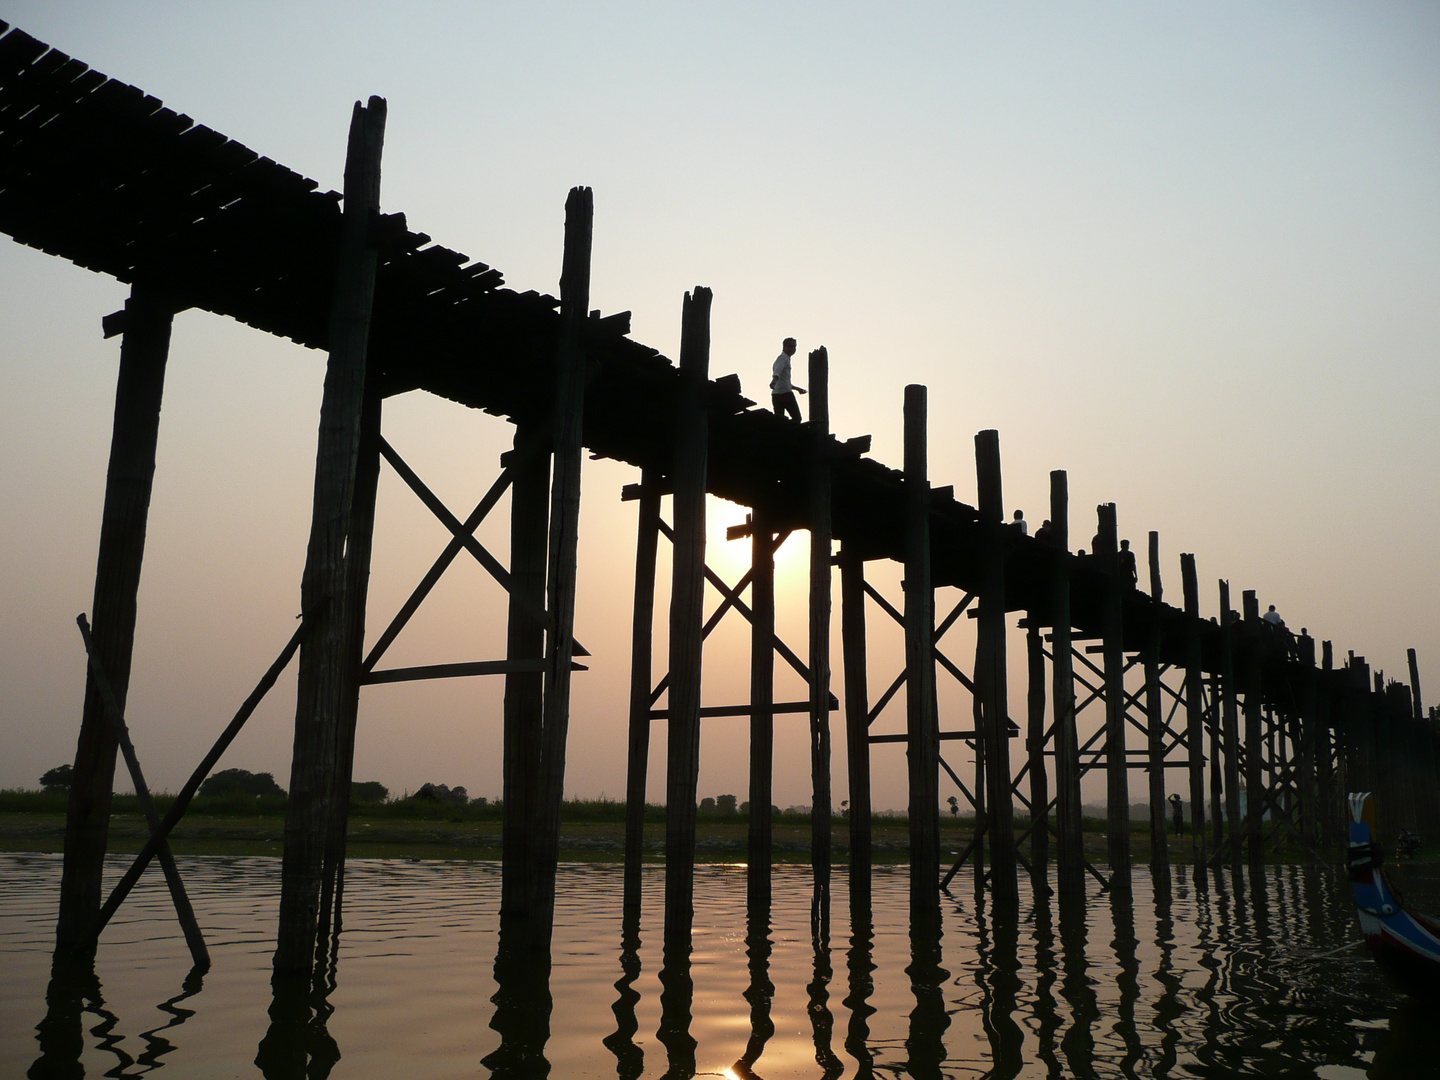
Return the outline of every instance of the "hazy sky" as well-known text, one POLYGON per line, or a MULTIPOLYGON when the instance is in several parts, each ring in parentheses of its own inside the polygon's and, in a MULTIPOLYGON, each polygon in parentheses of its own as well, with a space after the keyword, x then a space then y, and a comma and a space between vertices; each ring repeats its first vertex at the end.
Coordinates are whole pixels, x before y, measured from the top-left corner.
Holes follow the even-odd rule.
MULTIPOLYGON (((591 184, 596 204, 593 305, 634 311, 634 336, 674 356, 684 289, 714 287, 712 373, 738 372, 751 396, 762 397, 781 337, 831 352, 833 425, 842 437, 873 432, 875 456, 899 464, 902 386, 929 384, 932 478, 974 502, 973 432, 1001 430, 1007 505, 1043 517, 1051 468, 1069 469, 1074 536, 1088 538, 1095 503, 1117 501, 1122 537, 1160 530, 1169 599, 1179 600, 1179 552, 1197 552, 1204 615, 1215 614, 1217 577, 1275 604, 1286 619, 1400 677, 1407 647, 1418 648, 1427 702, 1440 701, 1440 479, 1437 475, 1440 318, 1440 8, 1431 3, 982 4, 106 3, 0 0, 0 17, 329 187, 340 187, 349 108, 369 93, 389 98, 382 204, 444 243, 499 267, 516 289, 557 290, 565 191, 591 184)), ((166 391, 129 713, 152 785, 176 788, 294 628, 324 357, 202 312, 177 317, 166 391)), ((0 239, 0 786, 33 785, 42 770, 73 757, 85 669, 74 617, 90 605, 119 344, 101 339, 100 317, 124 304, 124 286, 0 239)), ((617 500, 631 469, 586 463, 577 636, 596 654, 576 682, 569 790, 621 795, 635 507, 617 500)), ((494 678, 366 690, 355 774, 403 790, 431 780, 498 795, 501 680, 494 678)), ((462 517, 494 477, 509 424, 415 394, 387 403, 386 435, 462 517)), ((502 656, 504 597, 476 566, 457 564, 388 658, 398 665, 502 656)), ((383 482, 370 609, 373 636, 443 545, 446 535, 387 470, 383 482)), ((294 672, 274 692, 223 762, 288 777, 294 672)), ((707 720, 700 793, 745 792, 744 720, 707 720)), ((744 701, 747 637, 737 622, 706 649, 706 703, 744 701)), ((809 799, 803 718, 779 720, 777 802, 809 799)), ((804 655, 803 535, 781 555, 781 632, 804 655)), ((712 564, 733 581, 748 554, 722 534, 744 511, 712 502, 712 564)), ((877 804, 904 805, 902 748, 876 747, 877 804)), ((899 668, 899 639, 871 608, 875 695, 899 668)), ((651 794, 663 793, 663 724, 656 724, 651 794)), ((481 534, 503 556, 505 504, 481 534)), ((969 622, 952 632, 962 667, 973 640, 969 622)), ((969 705, 946 688, 946 727, 969 705)), ((843 797, 843 740, 837 714, 837 797, 843 797)), ((1012 663, 1012 713, 1023 708, 1023 683, 1012 663)), ((871 569, 898 600, 894 568, 871 569)))

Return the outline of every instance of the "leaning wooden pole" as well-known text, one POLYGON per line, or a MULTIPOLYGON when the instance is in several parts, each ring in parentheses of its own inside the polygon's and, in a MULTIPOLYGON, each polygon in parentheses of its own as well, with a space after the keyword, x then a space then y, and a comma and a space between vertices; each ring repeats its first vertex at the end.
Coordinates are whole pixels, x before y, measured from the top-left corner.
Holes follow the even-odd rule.
POLYGON ((934 626, 933 595, 930 559, 930 487, 928 479, 927 426, 927 394, 924 385, 906 385, 904 401, 904 468, 906 504, 906 542, 904 615, 906 662, 908 801, 910 845, 910 904, 912 911, 934 911, 939 909, 939 737, 935 711, 933 641, 934 626))
MULTIPOLYGON (((146 286, 136 284, 126 305, 91 618, 95 645, 120 709, 124 710, 130 675, 139 586, 154 471, 163 386, 173 314, 146 286)), ((93 929, 99 910, 118 743, 92 672, 88 668, 82 718, 69 793, 56 941, 56 954, 87 954, 94 949, 93 929)))
POLYGON ((1002 476, 998 430, 986 429, 975 435, 979 514, 984 536, 977 625, 982 647, 977 651, 982 664, 976 682, 982 705, 983 729, 980 733, 985 749, 988 814, 987 830, 991 844, 990 886, 997 900, 1011 901, 1018 896, 1017 868, 1009 744, 1008 687, 1006 655, 1005 526, 1003 522, 1002 476))
POLYGON ((373 224, 379 206, 380 164, 386 113, 385 100, 372 96, 366 106, 357 103, 353 111, 345 173, 345 203, 329 337, 330 350, 322 400, 311 529, 302 584, 302 613, 313 628, 300 650, 295 731, 283 857, 275 970, 279 973, 308 973, 314 961, 325 840, 333 802, 336 738, 344 706, 349 665, 346 651, 350 641, 345 552, 355 486, 377 258, 373 224))
POLYGON ((1055 756, 1058 890, 1064 896, 1083 896, 1085 891, 1085 868, 1078 732, 1076 723, 1071 628, 1070 568, 1068 516, 1068 480, 1066 471, 1056 470, 1050 473, 1050 514, 1053 542, 1057 549, 1053 561, 1050 603, 1052 630, 1052 710, 1055 735, 1055 756))
POLYGON ((640 911, 646 799, 651 723, 651 689, 653 674, 653 631, 660 504, 661 495, 656 478, 648 469, 641 478, 637 532, 632 636, 626 800, 626 830, 623 908, 628 916, 640 911))
MULTIPOLYGON (((1151 612, 1143 657, 1145 684, 1145 703, 1147 746, 1147 770, 1151 849, 1150 864, 1152 873, 1168 875, 1169 855, 1166 818, 1165 747, 1165 722, 1160 673, 1161 625, 1163 589, 1159 559, 1159 534, 1151 530, 1148 535, 1147 557, 1150 583, 1151 612)), ((1192 835, 1203 830, 1203 806, 1192 799, 1192 835)))
POLYGON ((1099 544, 1096 554, 1107 574, 1102 606, 1102 638, 1105 702, 1106 706, 1105 739, 1107 790, 1107 847, 1112 889, 1128 891, 1131 864, 1129 815, 1128 760, 1126 741, 1126 724, 1122 598, 1128 583, 1122 582, 1119 564, 1116 508, 1112 502, 1098 506, 1099 544))
POLYGON ((864 562, 855 548, 847 544, 840 549, 841 598, 848 785, 850 862, 849 883, 852 899, 858 895, 869 896, 871 877, 872 847, 868 681, 864 581, 864 562))
POLYGON ((674 533, 669 642, 670 675, 667 770, 665 940, 688 943, 693 919, 693 871, 695 851, 696 797, 699 764, 703 602, 705 583, 705 508, 708 446, 708 418, 705 394, 708 381, 711 291, 699 286, 684 300, 680 357, 680 387, 674 415, 674 533))
POLYGON ((564 245, 561 280, 561 319, 552 420, 554 444, 547 571, 547 616, 540 782, 534 807, 533 889, 528 918, 531 947, 548 948, 553 927, 554 900, 569 723, 576 600, 586 366, 585 340, 589 306, 594 195, 588 186, 570 190, 565 207, 564 245))
POLYGON ((509 670, 504 677, 502 753, 502 868, 501 917, 505 920, 523 920, 528 915, 532 860, 534 805, 539 782, 543 720, 544 672, 535 669, 545 656, 545 626, 542 616, 546 605, 551 459, 548 419, 528 418, 517 421, 512 448, 505 460, 512 473, 510 516, 510 586, 508 600, 506 659, 516 668, 527 664, 533 670, 509 670))
POLYGON ((774 678, 775 639, 774 534, 768 509, 756 505, 751 516, 751 628, 749 810, 747 845, 747 893, 752 911, 769 910, 773 854, 774 678))
MULTIPOLYGON (((1186 732, 1190 799, 1192 807, 1192 832, 1191 843, 1192 861, 1197 871, 1203 870, 1207 860, 1204 804, 1206 796, 1204 770, 1205 711, 1203 697, 1202 645, 1200 627, 1198 573, 1194 554, 1181 554, 1183 603, 1186 617, 1184 690, 1186 711, 1186 732)), ((1218 769, 1218 761, 1212 761, 1212 770, 1218 769)))
POLYGON ((811 820, 811 863, 817 897, 828 898, 832 845, 831 830, 832 808, 830 705, 830 649, 832 602, 831 474, 829 457, 828 354, 823 346, 809 353, 810 422, 813 444, 810 475, 809 640, 809 705, 812 795, 811 820))

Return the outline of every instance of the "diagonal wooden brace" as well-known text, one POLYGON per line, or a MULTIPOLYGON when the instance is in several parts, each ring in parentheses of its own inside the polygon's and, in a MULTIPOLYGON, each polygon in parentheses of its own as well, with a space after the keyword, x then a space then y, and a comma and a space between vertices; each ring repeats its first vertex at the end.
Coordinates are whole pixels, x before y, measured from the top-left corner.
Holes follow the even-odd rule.
MULTIPOLYGON (((90 668, 103 703, 106 715, 126 762, 152 836, 160 833, 161 823, 112 687, 100 661, 85 614, 80 614, 77 621, 86 649, 90 668)), ((194 965, 199 968, 209 968, 210 957, 192 907, 167 842, 162 839, 156 850, 194 965)))

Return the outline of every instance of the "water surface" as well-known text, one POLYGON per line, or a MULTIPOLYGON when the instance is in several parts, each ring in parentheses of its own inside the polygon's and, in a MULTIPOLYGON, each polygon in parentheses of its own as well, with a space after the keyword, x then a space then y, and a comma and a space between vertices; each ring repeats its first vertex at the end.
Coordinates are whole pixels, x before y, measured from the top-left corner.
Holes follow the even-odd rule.
POLYGON ((695 934, 688 959, 661 947, 662 868, 648 869, 640 926, 622 926, 618 865, 562 866, 552 962, 500 945, 496 915, 500 880, 498 864, 356 859, 347 870, 344 933, 322 993, 272 993, 269 970, 278 901, 278 860, 212 857, 179 860, 215 963, 203 977, 192 973, 160 876, 148 874, 106 932, 93 969, 52 978, 49 956, 60 870, 59 856, 0 854, 0 1076, 312 1077, 767 1077, 1317 1077, 1329 1080, 1440 1075, 1440 1015, 1409 1002, 1382 983, 1361 946, 1344 883, 1329 869, 1274 866, 1247 883, 1219 870, 1198 889, 1180 868, 1158 886, 1139 868, 1130 900, 1095 892, 1083 908, 1036 896, 1023 880, 1021 902, 1008 910, 976 897, 972 880, 957 876, 937 927, 910 927, 905 869, 876 868, 870 909, 852 913, 843 872, 837 873, 828 907, 814 903, 808 867, 778 867, 770 916, 746 917, 744 868, 714 865, 697 870, 695 934))

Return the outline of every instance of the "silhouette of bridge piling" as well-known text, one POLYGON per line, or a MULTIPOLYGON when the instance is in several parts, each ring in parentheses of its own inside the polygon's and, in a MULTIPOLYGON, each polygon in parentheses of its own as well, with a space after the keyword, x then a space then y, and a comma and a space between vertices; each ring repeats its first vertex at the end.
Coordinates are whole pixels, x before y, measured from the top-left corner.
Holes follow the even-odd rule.
MULTIPOLYGON (((760 919, 769 900, 776 717, 807 717, 812 798, 811 860, 819 896, 832 874, 831 714, 843 708, 851 897, 869 895, 872 748, 901 743, 907 755, 912 910, 931 918, 957 868, 969 860, 997 902, 1014 901, 1021 868, 1045 886, 1051 857, 1060 894, 1083 898, 1089 875, 1116 892, 1129 889, 1131 769, 1146 772, 1151 862, 1159 868, 1186 852, 1196 868, 1262 861, 1282 842, 1328 858, 1347 789, 1376 790, 1385 833, 1440 822, 1436 712, 1423 710, 1413 649, 1406 683, 1387 682, 1354 653, 1336 667, 1331 644, 1265 624, 1251 589, 1237 614, 1222 580, 1218 619, 1203 619, 1196 556, 1181 555, 1182 608, 1163 602, 1158 535, 1147 537, 1148 592, 1136 588, 1119 556, 1117 507, 1100 505, 1093 551, 1073 554, 1066 473, 1052 472, 1049 538, 1022 535, 1005 523, 999 433, 976 435, 977 507, 930 483, 924 386, 905 388, 903 470, 867 458, 869 436, 842 440, 829 431, 827 351, 811 353, 812 419, 800 425, 753 406, 733 375, 709 378, 710 290, 697 286, 683 299, 679 364, 629 337, 629 316, 589 310, 591 192, 576 187, 566 203, 560 298, 505 289, 499 271, 434 243, 379 207, 384 100, 355 105, 342 197, 0 23, 0 228, 18 241, 131 284, 131 300, 103 326, 123 339, 93 607, 93 650, 69 804, 56 952, 86 954, 129 885, 101 905, 101 872, 128 679, 171 317, 195 306, 328 353, 300 628, 185 789, 193 793, 298 646, 299 683, 275 968, 305 972, 338 927, 356 716, 363 687, 377 683, 503 675, 504 917, 509 939, 549 948, 572 679, 587 654, 574 635, 582 451, 639 469, 623 496, 638 506, 628 726, 625 909, 638 912, 646 772, 653 722, 667 725, 666 941, 685 945, 693 916, 697 778, 706 718, 749 718, 749 900, 760 919), (464 519, 446 508, 383 435, 385 399, 418 388, 514 422, 515 439, 491 488, 464 519), (385 669, 383 655, 450 563, 465 553, 508 590, 505 658, 385 669), (366 654, 369 553, 381 461, 391 466, 452 534, 445 550, 366 654), (705 640, 723 617, 746 618, 752 638, 748 701, 704 704, 700 692, 705 640), (797 530, 811 534, 806 659, 775 635, 774 552, 797 530), (706 566, 706 498, 712 495, 746 506, 751 568, 733 587, 706 566), (872 612, 904 631, 904 668, 873 700, 867 667, 872 612), (1099 768, 1107 790, 1106 868, 1092 866, 1085 852, 1080 781, 1099 768), (953 789, 975 811, 975 833, 957 860, 942 864, 939 835, 941 791, 953 789), (655 578, 660 537, 672 544, 667 673, 654 679, 655 578), (502 565, 473 535, 507 491, 511 495, 510 565, 502 565), (1021 724, 1011 716, 1008 652, 1014 616, 1024 631, 1027 708, 1021 724), (1170 769, 1182 771, 1191 814, 1188 846, 1170 833, 1162 802, 1170 769), (964 727, 941 723, 937 677, 957 681, 972 702, 964 727), (832 583, 838 566, 843 700, 831 690, 832 583), (974 664, 960 665, 946 636, 965 614, 977 621, 974 664), (867 576, 867 563, 903 565, 903 596, 887 598, 867 576), (806 680, 805 700, 775 702, 776 657, 806 680), (904 692, 905 731, 874 731, 876 719, 904 692), (961 741, 977 763, 969 784, 945 755, 961 741), (953 607, 936 608, 941 589, 961 591, 953 607), (707 586, 721 601, 706 617, 707 586)), ((175 814, 157 823, 128 884, 165 845, 175 814)))

